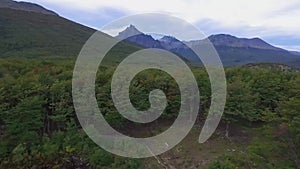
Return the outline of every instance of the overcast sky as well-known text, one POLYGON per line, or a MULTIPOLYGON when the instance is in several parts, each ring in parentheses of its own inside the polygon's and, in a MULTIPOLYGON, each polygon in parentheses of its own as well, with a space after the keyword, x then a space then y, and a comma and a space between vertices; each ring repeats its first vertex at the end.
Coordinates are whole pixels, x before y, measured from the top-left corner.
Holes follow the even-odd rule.
POLYGON ((218 0, 155 0, 148 1, 144 0, 23 0, 26 1, 36 3, 41 5, 56 12, 60 15, 67 18, 88 26, 99 29, 103 26, 116 19, 129 15, 147 12, 157 12, 169 14, 186 20, 194 25, 207 35, 222 33, 231 34, 240 37, 260 37, 272 44, 278 46, 288 49, 300 51, 300 0, 226 0, 222 1, 218 0))

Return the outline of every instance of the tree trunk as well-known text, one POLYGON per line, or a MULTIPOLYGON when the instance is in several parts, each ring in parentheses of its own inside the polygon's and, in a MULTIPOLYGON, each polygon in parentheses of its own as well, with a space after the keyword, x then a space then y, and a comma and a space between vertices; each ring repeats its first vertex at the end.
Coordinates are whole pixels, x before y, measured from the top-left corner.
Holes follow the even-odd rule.
POLYGON ((229 138, 229 123, 231 123, 227 121, 226 124, 225 137, 228 138, 229 138))

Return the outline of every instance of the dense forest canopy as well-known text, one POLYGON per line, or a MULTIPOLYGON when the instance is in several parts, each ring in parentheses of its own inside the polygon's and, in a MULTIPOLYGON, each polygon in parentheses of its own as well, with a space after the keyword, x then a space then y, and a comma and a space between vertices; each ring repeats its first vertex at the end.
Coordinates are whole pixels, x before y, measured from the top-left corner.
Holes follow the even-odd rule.
MULTIPOLYGON (((0 66, 0 168, 27 168, 34 167, 55 168, 73 168, 77 167, 86 168, 138 168, 145 167, 143 160, 122 158, 108 153, 100 148, 89 139, 85 133, 81 130, 74 111, 71 92, 71 84, 74 62, 63 60, 56 61, 52 60, 48 61, 21 59, 0 59, 0 66)), ((275 69, 240 67, 226 68, 228 95, 226 106, 222 121, 225 131, 222 135, 227 139, 231 139, 230 127, 237 126, 254 131, 246 148, 247 154, 220 154, 217 159, 210 161, 207 167, 214 168, 300 168, 299 154, 300 146, 300 73, 296 71, 284 71, 275 69)), ((130 90, 130 96, 132 103, 137 109, 142 110, 149 108, 148 96, 150 91, 158 88, 164 91, 168 100, 168 105, 160 119, 152 123, 159 124, 163 121, 173 121, 177 116, 180 99, 180 93, 174 79, 164 72, 155 70, 147 70, 138 74, 131 83, 130 90)), ((116 67, 112 65, 106 65, 99 67, 96 85, 96 95, 99 107, 107 120, 115 129, 128 134, 143 137, 142 133, 133 133, 123 128, 136 125, 119 115, 114 106, 110 94, 110 87, 111 77, 116 67)), ((210 84, 205 68, 193 68, 193 72, 198 82, 201 99, 199 114, 197 122, 200 126, 207 114, 210 104, 210 84)))

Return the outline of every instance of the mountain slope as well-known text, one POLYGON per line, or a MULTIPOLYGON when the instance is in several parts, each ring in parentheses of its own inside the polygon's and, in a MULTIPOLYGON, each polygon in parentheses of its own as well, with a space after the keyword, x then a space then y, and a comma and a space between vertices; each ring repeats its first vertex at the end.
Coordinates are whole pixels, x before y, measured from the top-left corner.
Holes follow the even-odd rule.
MULTIPOLYGON (((252 39, 244 38, 238 38, 234 36, 226 34, 219 34, 215 35, 212 35, 207 38, 211 41, 210 42, 214 44, 214 46, 224 46, 231 47, 244 48, 248 48, 263 49, 268 50, 285 51, 282 49, 278 48, 271 45, 259 38, 250 38, 252 39)), ((199 40, 198 43, 203 43, 203 40, 199 40)), ((195 45, 195 40, 194 43, 195 45)), ((196 42, 197 44, 197 41, 196 42)))
POLYGON ((39 56, 60 56, 73 55, 78 53, 85 41, 96 31, 86 27, 60 17, 55 15, 46 15, 39 13, 35 13, 19 10, 15 10, 6 8, 0 9, 0 42, 0 49, 1 57, 14 56, 36 57, 39 56))
POLYGON ((50 15, 58 15, 55 12, 48 10, 43 7, 39 5, 27 2, 18 2, 11 0, 1 0, 0 3, 0 8, 6 8, 20 10, 39 13, 50 15))
MULTIPOLYGON (((35 12, 24 10, 17 10, 9 8, 0 8, 0 58, 9 57, 21 57, 43 59, 76 59, 82 47, 90 37, 96 30, 87 27, 61 17, 57 15, 47 14, 39 12, 35 12)), ((128 43, 121 42, 109 51, 103 61, 105 64, 114 65, 118 63, 128 55, 142 48, 128 43)), ((111 37, 105 33, 98 32, 99 34, 107 37, 111 37)))
POLYGON ((247 64, 250 63, 265 63, 263 62, 272 63, 277 63, 286 64, 290 66, 300 67, 300 57, 298 56, 293 55, 286 51, 282 51, 263 49, 253 48, 237 47, 219 46, 215 46, 215 47, 219 54, 224 65, 228 66, 241 65, 247 64))
POLYGON ((7 57, 11 56, 24 57, 49 57, 72 56, 77 55, 83 45, 86 41, 96 30, 89 28, 53 14, 46 14, 38 12, 32 12, 24 10, 19 10, 8 8, 1 8, 0 13, 0 57, 7 57))
POLYGON ((290 51, 291 54, 300 56, 300 52, 296 51, 290 51))

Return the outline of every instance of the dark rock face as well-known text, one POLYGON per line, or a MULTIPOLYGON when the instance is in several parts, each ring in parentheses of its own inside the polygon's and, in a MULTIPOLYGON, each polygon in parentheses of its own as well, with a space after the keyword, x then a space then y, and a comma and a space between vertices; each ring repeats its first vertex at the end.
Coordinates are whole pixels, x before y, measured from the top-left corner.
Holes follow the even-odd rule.
POLYGON ((136 44, 137 44, 143 47, 152 48, 162 48, 162 47, 159 41, 156 40, 151 37, 153 36, 142 34, 138 34, 140 35, 136 35, 128 38, 125 40, 133 43, 136 44))
POLYGON ((174 49, 172 50, 185 47, 185 44, 174 37, 168 36, 164 36, 163 38, 159 39, 159 41, 164 49, 170 50, 174 49))
POLYGON ((200 62, 199 58, 195 55, 195 54, 190 48, 187 43, 179 40, 174 37, 170 36, 164 36, 163 38, 159 39, 163 48, 164 49, 174 53, 183 57, 188 60, 192 62, 200 62))
POLYGON ((0 3, 0 8, 6 8, 18 10, 33 12, 40 13, 48 15, 58 15, 55 12, 48 10, 41 6, 33 3, 25 2, 18 2, 11 0, 1 0, 0 3))

